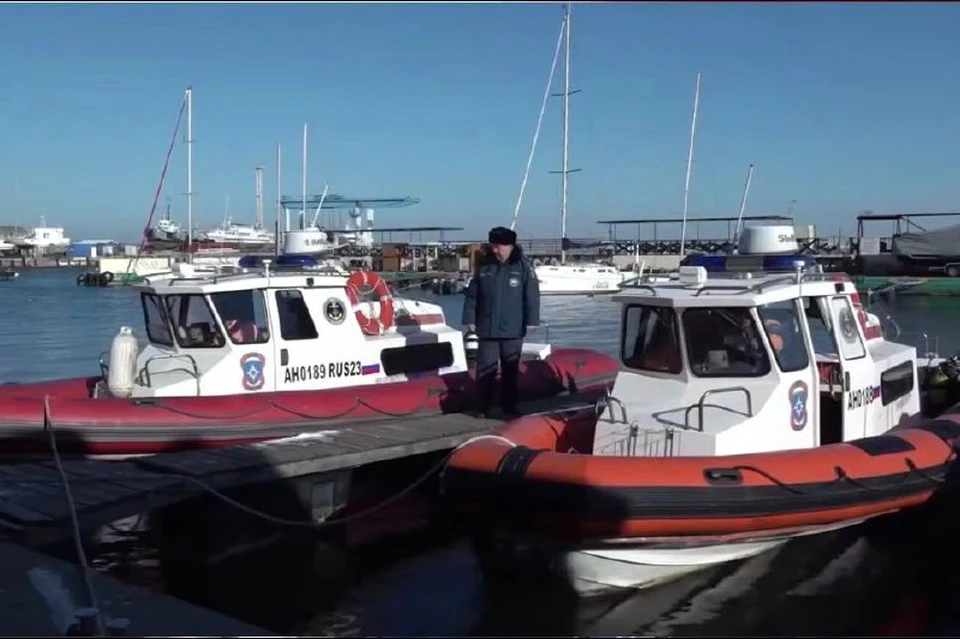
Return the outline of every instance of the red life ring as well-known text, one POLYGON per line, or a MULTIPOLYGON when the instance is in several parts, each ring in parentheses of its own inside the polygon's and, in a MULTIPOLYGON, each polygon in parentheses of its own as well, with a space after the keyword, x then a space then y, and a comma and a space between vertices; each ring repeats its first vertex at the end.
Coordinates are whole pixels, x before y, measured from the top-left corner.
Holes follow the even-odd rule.
POLYGON ((348 279, 346 285, 346 292, 362 332, 366 335, 379 335, 390 329, 394 323, 394 303, 389 289, 384 279, 376 273, 361 270, 353 273, 348 279), (378 298, 379 306, 379 317, 371 317, 365 314, 360 306, 360 289, 366 287, 372 287, 374 295, 378 298))

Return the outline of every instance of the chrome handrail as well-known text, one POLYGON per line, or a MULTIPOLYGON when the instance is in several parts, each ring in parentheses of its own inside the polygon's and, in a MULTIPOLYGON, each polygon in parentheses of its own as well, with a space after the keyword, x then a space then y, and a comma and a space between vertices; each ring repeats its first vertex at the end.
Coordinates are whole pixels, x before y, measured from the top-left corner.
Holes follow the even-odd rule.
POLYGON ((184 372, 192 376, 196 383, 196 391, 198 398, 201 394, 200 379, 199 369, 195 360, 190 354, 174 354, 172 355, 159 355, 149 358, 145 363, 137 375, 137 383, 148 388, 152 388, 151 381, 151 374, 149 368, 150 364, 156 361, 176 359, 188 359, 192 367, 192 370, 184 368, 176 368, 160 371, 157 374, 179 372, 184 372))
POLYGON ((734 392, 743 392, 746 398, 747 406, 747 417, 753 417, 752 396, 750 392, 746 387, 739 386, 714 389, 709 389, 702 394, 699 401, 695 404, 688 406, 685 412, 685 418, 684 427, 690 430, 689 419, 690 413, 694 408, 698 409, 699 428, 698 429, 701 433, 704 429, 704 414, 705 402, 708 397, 715 394, 734 392))

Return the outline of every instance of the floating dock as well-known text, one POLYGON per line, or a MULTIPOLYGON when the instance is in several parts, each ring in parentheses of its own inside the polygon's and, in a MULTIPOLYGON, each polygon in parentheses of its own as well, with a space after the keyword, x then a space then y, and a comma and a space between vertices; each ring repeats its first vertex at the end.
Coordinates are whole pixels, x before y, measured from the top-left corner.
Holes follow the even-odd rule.
MULTIPOLYGON (((459 413, 359 421, 344 419, 342 425, 331 421, 330 430, 255 444, 163 454, 115 461, 81 459, 61 461, 67 476, 81 528, 87 531, 131 516, 169 506, 203 494, 220 495, 221 491, 247 486, 316 477, 295 490, 304 517, 303 526, 323 519, 346 505, 342 483, 352 469, 376 463, 452 449, 470 439, 488 432, 502 422, 459 413)), ((55 460, 0 466, 0 538, 36 548, 68 539, 72 533, 71 512, 55 460)), ((554 412, 595 405, 601 392, 584 392, 522 404, 523 413, 554 412)), ((289 511, 264 513, 270 516, 289 516, 289 511)))

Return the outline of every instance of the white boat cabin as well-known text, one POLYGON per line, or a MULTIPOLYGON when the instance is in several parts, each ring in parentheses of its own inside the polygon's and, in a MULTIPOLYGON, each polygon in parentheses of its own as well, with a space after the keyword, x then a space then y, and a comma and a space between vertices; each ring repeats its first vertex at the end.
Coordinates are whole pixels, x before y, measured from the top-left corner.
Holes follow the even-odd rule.
POLYGON ((854 284, 843 274, 824 274, 808 255, 742 256, 699 256, 680 268, 679 278, 665 284, 626 286, 614 299, 622 304, 621 370, 596 430, 594 454, 621 456, 714 456, 809 448, 881 434, 920 411, 915 347, 884 340, 877 319, 862 310, 854 284))
POLYGON ((615 293, 629 274, 611 266, 596 264, 583 264, 570 263, 554 265, 541 265, 535 266, 535 274, 538 280, 541 295, 578 295, 615 293))
POLYGON ((281 391, 303 391, 406 381, 412 378, 467 371, 461 331, 447 326, 443 311, 438 305, 394 298, 394 325, 373 335, 363 332, 357 313, 378 318, 380 301, 351 303, 346 276, 323 269, 309 256, 280 256, 275 263, 265 259, 259 268, 245 268, 239 273, 223 275, 185 271, 181 277, 166 277, 140 286, 145 332, 142 349, 128 330, 116 336, 107 366, 101 361, 110 395, 128 397, 216 396, 281 391))

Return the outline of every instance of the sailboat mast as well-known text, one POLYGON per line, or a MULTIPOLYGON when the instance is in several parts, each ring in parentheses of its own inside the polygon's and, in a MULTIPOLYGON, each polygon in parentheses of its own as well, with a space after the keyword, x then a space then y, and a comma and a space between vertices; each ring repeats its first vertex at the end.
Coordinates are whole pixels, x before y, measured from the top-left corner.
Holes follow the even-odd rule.
POLYGON ((256 211, 256 224, 257 228, 263 228, 264 224, 263 213, 263 193, 262 189, 263 185, 263 167, 258 166, 255 167, 256 211))
POLYGON ((734 244, 738 243, 742 231, 743 219, 745 213, 747 200, 752 180, 754 169, 754 165, 752 162, 749 166, 747 177, 742 195, 734 238, 734 244))
POLYGON ((303 127, 302 150, 302 206, 300 214, 300 223, 299 227, 302 231, 304 229, 306 209, 307 189, 307 138, 308 132, 307 123, 304 123, 303 127))
POLYGON ((683 259, 684 255, 687 222, 689 194, 693 157, 695 134, 700 93, 701 73, 698 72, 696 78, 695 98, 692 119, 685 179, 683 205, 682 224, 680 246, 680 258, 683 259))
POLYGON ((281 193, 282 189, 281 172, 281 144, 278 143, 276 149, 276 198, 275 221, 275 244, 276 254, 279 255, 280 251, 280 240, 281 236, 280 225, 281 203, 282 197, 281 193))
POLYGON ((187 210, 187 237, 188 263, 192 263, 193 219, 193 196, 192 177, 193 166, 192 105, 192 87, 186 88, 187 112, 187 210))
POLYGON ((561 265, 566 263, 566 251, 564 245, 567 235, 568 193, 569 157, 569 100, 570 96, 571 52, 570 44, 571 36, 571 15, 570 6, 568 3, 565 8, 565 40, 564 44, 565 56, 563 107, 563 150, 561 220, 561 265))

